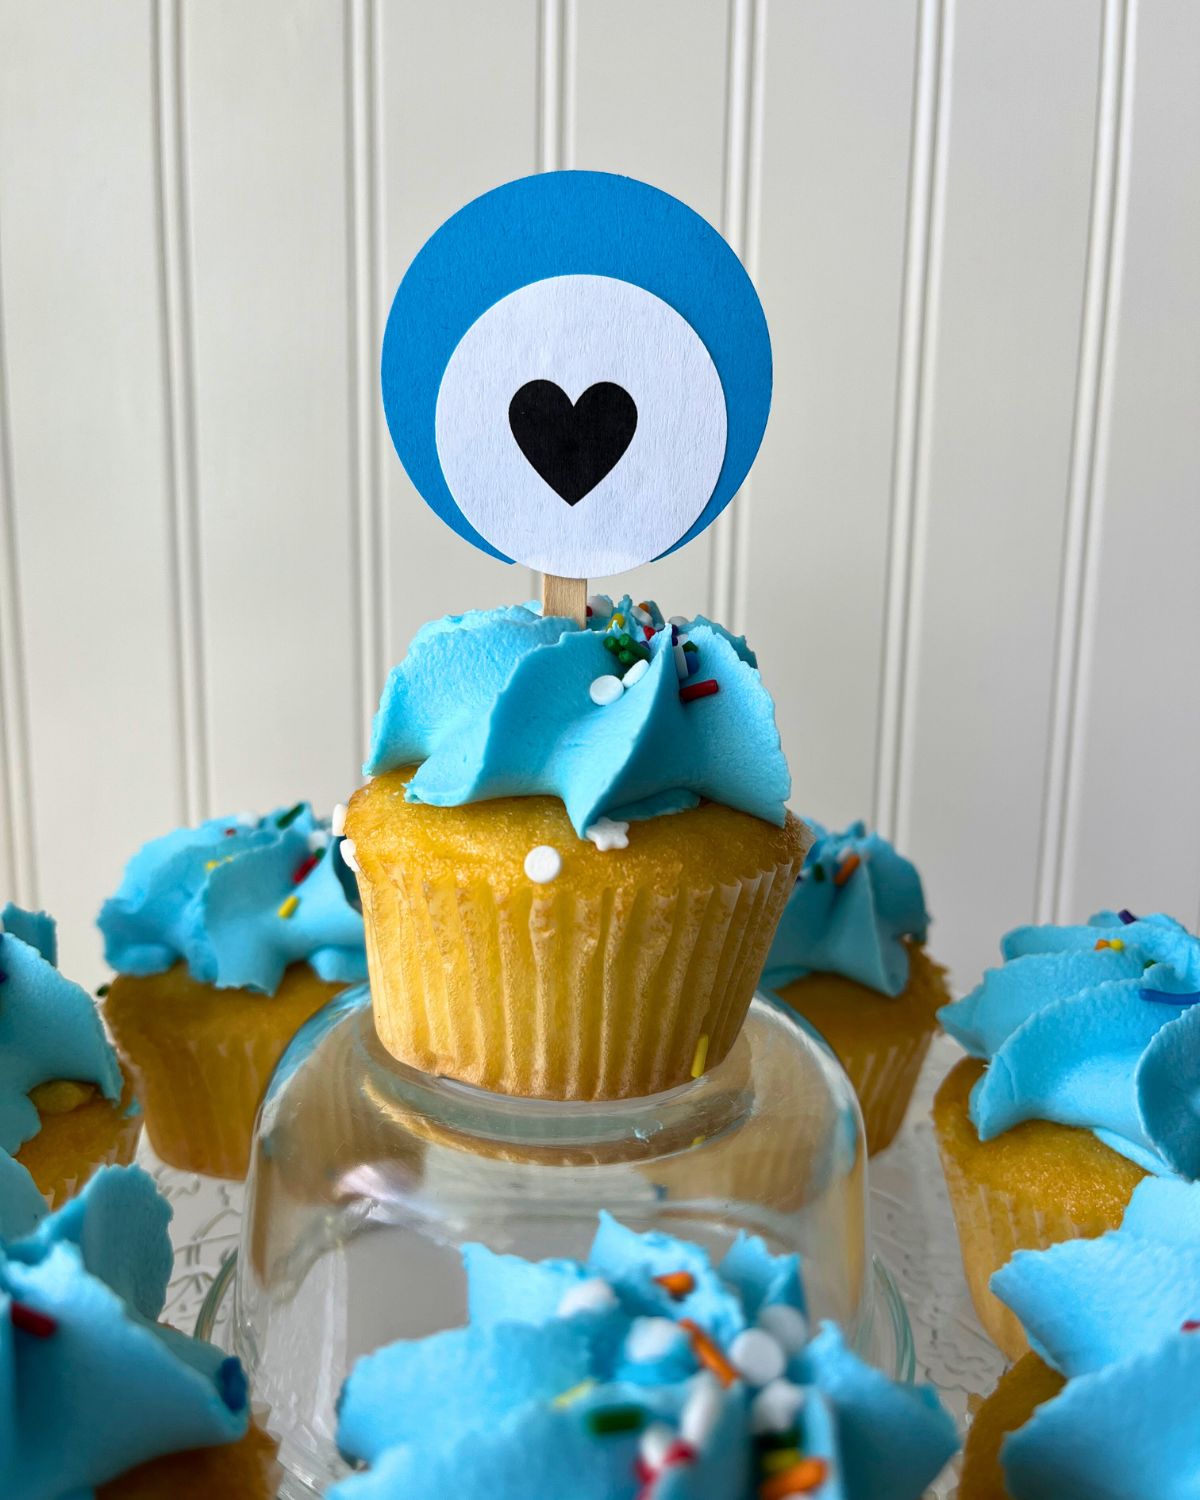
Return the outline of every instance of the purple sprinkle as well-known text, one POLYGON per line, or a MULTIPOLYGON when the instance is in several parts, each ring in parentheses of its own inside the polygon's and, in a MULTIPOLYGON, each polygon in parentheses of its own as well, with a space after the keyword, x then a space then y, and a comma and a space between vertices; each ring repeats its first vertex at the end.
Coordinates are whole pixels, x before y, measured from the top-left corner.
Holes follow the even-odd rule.
POLYGON ((1200 1002, 1200 992, 1188 992, 1176 993, 1147 988, 1139 988, 1139 995, 1145 1000, 1161 1003, 1186 1007, 1200 1002))
POLYGON ((1118 914, 1119 918, 1123 924, 1128 925, 1135 923, 1138 919, 1134 914, 1127 909, 1121 909, 1118 914))
POLYGON ((7 981, 8 977, 7 973, 3 971, 0 971, 0 985, 7 981))

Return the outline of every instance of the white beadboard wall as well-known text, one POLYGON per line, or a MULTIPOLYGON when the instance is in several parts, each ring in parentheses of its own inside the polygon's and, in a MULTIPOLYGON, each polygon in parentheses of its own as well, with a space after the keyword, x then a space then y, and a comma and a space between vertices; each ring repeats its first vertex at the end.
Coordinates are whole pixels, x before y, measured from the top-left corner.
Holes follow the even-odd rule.
POLYGON ((778 705, 799 808, 834 822, 867 815, 923 868, 940 954, 968 986, 1006 925, 1114 904, 1200 917, 1200 9, 1187 0, 358 0, 0 0, 0 892, 59 914, 66 967, 91 982, 102 974, 93 915, 137 844, 185 819, 311 797, 326 808, 356 785, 366 722, 387 668, 427 616, 529 596, 530 580, 459 543, 417 500, 390 449, 377 398, 378 344, 391 293, 420 242, 462 201, 511 176, 567 165, 626 171, 670 189, 721 227, 757 279, 773 329, 777 368, 773 417, 758 465, 738 501, 703 539, 637 578, 672 611, 710 610, 751 634, 778 705))

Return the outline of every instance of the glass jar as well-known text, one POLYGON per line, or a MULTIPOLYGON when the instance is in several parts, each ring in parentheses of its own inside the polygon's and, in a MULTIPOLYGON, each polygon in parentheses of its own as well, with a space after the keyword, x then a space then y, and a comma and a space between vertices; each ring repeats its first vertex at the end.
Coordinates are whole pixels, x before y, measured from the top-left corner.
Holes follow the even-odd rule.
MULTIPOLYGON (((470 1240, 529 1258, 586 1257, 602 1208, 638 1231, 656 1229, 701 1243, 718 1259, 740 1230, 761 1236, 772 1253, 800 1251, 811 1315, 837 1318, 863 1352, 878 1351, 882 1321, 892 1374, 904 1335, 903 1312, 879 1321, 866 1227, 866 1154, 859 1108, 845 1075, 825 1047, 785 1008, 764 995, 755 998, 740 1038, 725 1061, 699 1079, 661 1095, 624 1101, 553 1102, 496 1095, 405 1067, 384 1051, 375 1033, 367 985, 348 991, 312 1019, 291 1044, 269 1088, 258 1122, 229 1321, 221 1336, 246 1364, 254 1398, 265 1404, 288 1477, 285 1495, 320 1494, 347 1469, 337 1453, 335 1404, 342 1382, 358 1357, 392 1340, 424 1336, 466 1321, 465 1280, 458 1251, 470 1240)), ((201 1331, 210 1335, 225 1286, 211 1300, 201 1331)))

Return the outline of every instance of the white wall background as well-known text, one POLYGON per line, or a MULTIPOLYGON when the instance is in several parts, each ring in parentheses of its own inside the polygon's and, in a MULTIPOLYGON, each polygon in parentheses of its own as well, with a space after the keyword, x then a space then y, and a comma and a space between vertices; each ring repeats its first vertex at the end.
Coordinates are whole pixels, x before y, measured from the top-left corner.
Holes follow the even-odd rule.
POLYGON ((530 580, 460 544, 416 499, 389 447, 376 393, 377 346, 391 293, 422 239, 469 196, 526 171, 572 165, 628 171, 673 191, 721 227, 756 277, 773 327, 778 377, 772 422, 751 482, 716 528, 635 584, 674 611, 709 611, 750 632, 778 706, 800 808, 835 822, 867 814, 921 863, 936 919, 935 947, 967 985, 1013 921, 1079 915, 1100 903, 1169 910, 1195 925, 1200 902, 1200 7, 1191 0, 148 0, 0 0, 0 890, 60 914, 67 964, 86 980, 101 973, 92 917, 138 843, 186 818, 310 797, 326 808, 356 785, 366 722, 385 673, 423 619, 454 609, 528 597, 530 580))

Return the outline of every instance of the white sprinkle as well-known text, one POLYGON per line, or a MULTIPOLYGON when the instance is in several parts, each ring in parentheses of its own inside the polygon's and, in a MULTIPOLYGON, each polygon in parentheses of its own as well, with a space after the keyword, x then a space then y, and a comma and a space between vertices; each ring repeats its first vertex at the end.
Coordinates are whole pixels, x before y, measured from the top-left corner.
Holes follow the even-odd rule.
POLYGON ((560 1301, 557 1311, 560 1317, 569 1317, 582 1312, 600 1312, 617 1305, 618 1299, 611 1285, 602 1278, 592 1278, 578 1282, 569 1288, 560 1301))
POLYGON ((631 611, 635 620, 644 627, 653 623, 653 618, 650 612, 638 605, 634 605, 631 611))
POLYGON ((614 674, 605 674, 593 680, 589 688, 589 695, 593 703, 599 706, 607 706, 618 700, 623 695, 624 687, 622 679, 614 674))
POLYGON ((311 853, 315 853, 327 847, 330 836, 326 831, 317 827, 308 834, 308 847, 311 853))
POLYGON ((540 845, 533 848, 527 853, 524 863, 524 871, 528 878, 538 884, 552 882, 562 871, 562 858, 558 850, 552 846, 540 845))
POLYGON ((612 820, 602 816, 586 829, 586 835, 601 852, 608 852, 614 849, 624 849, 628 847, 628 822, 612 820))
POLYGON ((639 1455, 648 1468, 655 1474, 664 1467, 669 1453, 676 1440, 676 1434, 665 1423, 653 1423, 643 1431, 639 1444, 639 1455))
POLYGON ((728 1350, 729 1359, 742 1377, 752 1386, 762 1387, 783 1375, 786 1368, 786 1358, 780 1344, 768 1333, 760 1329, 746 1329, 734 1339, 728 1350))
POLYGON ((808 1344, 810 1331, 808 1321, 802 1312, 789 1304, 769 1304, 760 1310, 757 1320, 758 1326, 770 1334, 780 1345, 789 1356, 798 1353, 808 1344))
POLYGON ((340 837, 344 835, 347 812, 347 806, 339 803, 333 809, 331 817, 331 832, 333 836, 340 837))
POLYGON ((626 673, 622 683, 627 690, 641 680, 649 670, 650 664, 648 659, 643 658, 635 662, 626 673))
POLYGON ((348 838, 343 838, 339 846, 342 858, 350 870, 357 874, 361 874, 361 869, 356 858, 356 847, 354 841, 348 838))
POLYGON ((677 644, 672 649, 677 676, 681 680, 686 679, 689 674, 687 654, 681 645, 677 644))
POLYGON ((784 1431, 791 1427, 796 1417, 805 1404, 805 1392, 798 1386, 785 1379, 778 1379, 771 1382, 757 1393, 751 1405, 751 1419, 752 1431, 757 1434, 784 1431))
POLYGON ((239 824, 250 827, 256 827, 260 821, 260 817, 256 812, 248 811, 244 811, 237 814, 234 821, 239 824))
POLYGON ((680 629, 690 623, 686 617, 675 615, 668 618, 668 624, 680 629))
POLYGON ((625 1342, 625 1354, 634 1363, 654 1363, 666 1357, 685 1338, 682 1329, 668 1317, 639 1317, 633 1321, 625 1342))
POLYGON ((587 605, 594 617, 607 617, 611 616, 613 609, 611 602, 604 596, 598 595, 592 595, 587 597, 587 605))
POLYGON ((721 1387, 715 1376, 707 1371, 702 1371, 695 1380, 680 1417, 681 1437, 693 1447, 699 1450, 704 1447, 720 1416, 724 1400, 721 1387))

